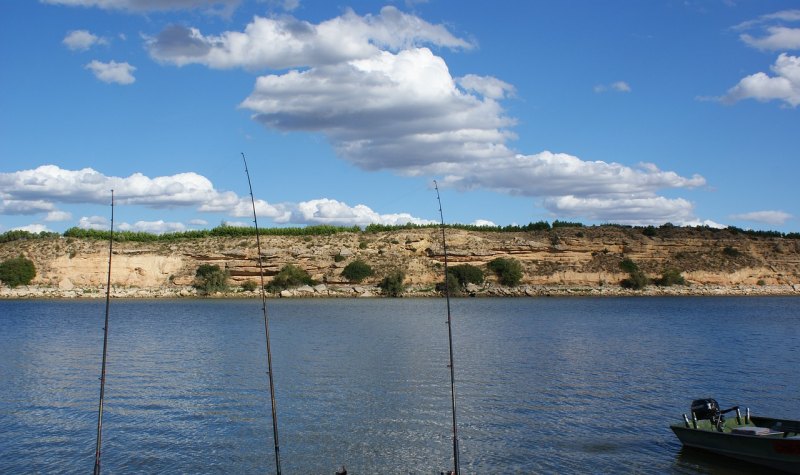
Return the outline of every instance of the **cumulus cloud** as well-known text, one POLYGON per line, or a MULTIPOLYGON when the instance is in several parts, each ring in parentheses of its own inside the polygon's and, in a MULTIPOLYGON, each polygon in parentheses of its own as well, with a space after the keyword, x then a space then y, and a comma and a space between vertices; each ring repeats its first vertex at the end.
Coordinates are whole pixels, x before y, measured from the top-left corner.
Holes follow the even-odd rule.
POLYGON ((216 35, 203 35, 198 29, 174 25, 167 28, 158 35, 147 39, 147 47, 152 57, 160 61, 177 65, 200 64, 219 69, 242 67, 250 69, 281 69, 318 66, 368 58, 387 48, 394 51, 420 44, 427 44, 455 48, 469 48, 469 43, 450 34, 445 27, 428 23, 415 16, 404 13, 391 6, 385 6, 377 16, 370 15, 360 16, 350 10, 341 16, 318 24, 314 24, 287 16, 276 18, 255 17, 243 32, 231 31, 216 35))
POLYGON ((128 85, 136 81, 133 73, 136 69, 135 67, 126 62, 118 63, 113 60, 107 63, 96 60, 95 59, 84 67, 93 72, 96 78, 107 83, 115 83, 123 85, 128 85))
POLYGON ((393 214, 379 214, 365 205, 361 204, 352 207, 340 201, 329 199, 317 199, 299 203, 294 207, 288 219, 282 222, 313 224, 346 225, 354 225, 365 226, 369 224, 376 224, 397 225, 410 223, 415 224, 432 224, 436 221, 416 218, 407 213, 393 214))
POLYGON ((96 45, 103 45, 108 44, 108 40, 97 36, 86 30, 73 30, 68 33, 62 41, 63 44, 69 49, 75 51, 85 51, 96 45))
POLYGON ((110 222, 106 218, 99 216, 84 217, 79 218, 78 227, 82 229, 101 230, 106 230, 110 229, 110 222))
POLYGON ((481 219, 480 219, 473 221, 472 225, 476 226, 487 227, 493 227, 497 226, 493 221, 481 219))
POLYGON ((775 13, 764 15, 756 19, 739 24, 734 29, 747 31, 739 36, 744 43, 757 49, 774 51, 781 50, 793 50, 800 49, 800 26, 790 27, 785 24, 800 22, 800 10, 786 10, 775 13))
POLYGON ((45 221, 52 222, 68 221, 72 219, 72 214, 64 211, 55 210, 50 212, 45 216, 45 221))
MULTIPOLYGON (((372 57, 329 66, 260 77, 252 94, 240 105, 255 112, 254 118, 266 126, 284 131, 300 130, 321 132, 327 136, 341 156, 366 170, 389 169, 413 175, 425 173, 425 167, 436 163, 464 163, 510 154, 505 142, 514 136, 504 128, 515 122, 504 116, 502 108, 496 100, 469 93, 457 87, 443 59, 434 55, 428 48, 414 48, 396 53, 382 52, 372 57)), ((473 76, 467 81, 472 87, 498 85, 490 79, 473 76)))
POLYGON ((791 214, 782 211, 770 210, 758 211, 732 215, 731 219, 755 222, 778 226, 785 224, 788 220, 792 218, 791 214))
MULTIPOLYGON (((434 25, 388 6, 377 15, 360 16, 351 11, 317 25, 290 17, 256 18, 241 32, 231 31, 216 35, 204 34, 194 27, 172 26, 146 41, 152 58, 173 65, 200 64, 213 68, 271 69, 257 79, 253 91, 239 105, 253 113, 252 118, 266 127, 283 132, 304 131, 324 134, 341 158, 364 170, 388 170, 404 176, 444 176, 444 183, 462 190, 481 189, 544 199, 549 209, 586 217, 605 216, 621 221, 646 220, 680 222, 694 219, 689 201, 658 196, 658 190, 704 186, 705 180, 697 175, 687 178, 648 164, 630 167, 614 163, 584 161, 574 156, 544 152, 532 155, 517 154, 508 144, 517 137, 510 129, 517 122, 507 115, 501 101, 515 96, 513 86, 495 77, 470 74, 453 78, 446 63, 432 48, 468 49, 472 44, 454 35, 441 25, 434 25)), ((326 199, 291 205, 262 203, 260 212, 281 223, 306 222, 356 223, 394 218, 326 199)), ((248 203, 235 196, 220 196, 204 205, 209 209, 232 209, 234 216, 248 216, 248 203)), ((599 86, 601 91, 632 92, 629 83, 621 81, 599 86)))
POLYGON ((175 222, 166 222, 163 220, 158 220, 156 221, 138 221, 133 224, 125 223, 121 223, 118 228, 119 230, 124 231, 146 232, 156 234, 161 234, 169 232, 181 232, 186 230, 188 228, 183 223, 175 222))
POLYGON ((626 93, 632 91, 631 87, 624 81, 617 81, 610 84, 603 84, 597 85, 593 88, 595 93, 602 93, 610 91, 615 92, 621 92, 626 93))
MULTIPOLYGON (((157 209, 183 207, 191 207, 200 212, 220 213, 236 218, 251 218, 252 204, 249 197, 240 197, 234 192, 217 190, 207 178, 192 172, 152 178, 136 173, 126 177, 106 176, 90 168, 78 170, 65 170, 53 165, 45 165, 34 169, 0 174, 0 214, 33 214, 48 212, 47 221, 72 219, 69 214, 55 209, 55 203, 109 205, 113 188, 116 203, 120 205, 139 205, 157 209)), ((426 223, 431 222, 406 213, 380 214, 361 204, 354 206, 328 198, 299 202, 271 204, 263 200, 255 200, 257 216, 285 224, 324 224, 347 225, 426 223)), ((184 223, 159 221, 140 221, 133 224, 120 224, 119 229, 161 233, 187 230, 184 223)), ((109 229, 109 223, 105 217, 98 216, 80 217, 78 226, 87 229, 109 229)), ((189 225, 207 225, 205 220, 193 219, 189 225)))
POLYGON ((641 225, 646 224, 658 225, 668 222, 681 225, 696 219, 693 214, 693 205, 685 199, 670 199, 659 196, 617 197, 582 197, 567 195, 568 196, 550 197, 545 200, 544 206, 552 212, 560 216, 582 216, 593 220, 611 222, 621 224, 641 225))
POLYGON ((58 5, 77 7, 95 7, 107 10, 119 10, 133 12, 162 11, 186 9, 196 9, 201 8, 226 14, 232 12, 240 2, 240 0, 39 0, 44 3, 58 5))
POLYGON ((764 102, 775 100, 783 101, 791 107, 795 107, 800 104, 800 57, 788 55, 782 52, 771 69, 775 76, 760 72, 750 75, 740 80, 738 84, 727 91, 726 95, 721 98, 724 103, 734 103, 744 99, 754 99, 764 102))

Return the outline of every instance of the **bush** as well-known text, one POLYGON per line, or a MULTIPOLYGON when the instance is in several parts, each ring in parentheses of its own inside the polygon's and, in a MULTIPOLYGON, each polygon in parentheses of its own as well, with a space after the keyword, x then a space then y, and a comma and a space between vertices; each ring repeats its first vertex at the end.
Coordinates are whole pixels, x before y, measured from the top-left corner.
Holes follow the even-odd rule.
POLYGON ((629 273, 629 278, 622 280, 620 284, 623 288, 627 288, 635 290, 641 290, 649 284, 649 280, 639 268, 637 264, 630 259, 627 258, 621 261, 619 265, 621 269, 629 273))
POLYGON ((448 268, 448 274, 454 276, 459 287, 464 287, 470 283, 478 285, 484 283, 484 272, 479 268, 466 263, 448 268))
POLYGON ((227 291, 229 274, 227 270, 223 270, 217 265, 201 264, 196 271, 194 287, 205 294, 210 294, 216 292, 227 291))
POLYGON ((679 270, 672 268, 666 268, 662 273, 661 278, 656 281, 656 285, 663 286, 681 285, 685 285, 685 279, 681 274, 679 270))
POLYGON ((268 285, 267 288, 270 292, 275 292, 303 285, 313 285, 316 283, 305 270, 291 264, 286 264, 279 272, 268 285))
POLYGON ((404 291, 403 281, 405 280, 405 275, 403 271, 397 270, 387 275, 378 285, 387 296, 392 297, 400 297, 404 291))
POLYGON ((440 292, 444 295, 446 291, 449 291, 449 295, 453 296, 457 296, 462 294, 462 285, 454 274, 448 272, 447 277, 447 289, 445 286, 445 282, 441 282, 436 284, 436 291, 440 292))
POLYGON ((487 266, 498 278, 501 284, 507 286, 518 286, 523 275, 521 263, 515 259, 497 258, 488 263, 487 266))
POLYGON ((339 253, 334 256, 334 262, 338 262, 337 263, 345 260, 346 259, 345 256, 341 255, 341 253, 339 253))
POLYGON ((252 280, 248 280, 244 282, 241 285, 242 290, 250 292, 254 291, 258 288, 258 284, 254 281, 252 280))
POLYGON ((0 280, 8 286, 13 288, 19 285, 28 285, 36 275, 35 267, 32 261, 24 257, 20 257, 7 260, 0 263, 0 280))
POLYGON ((364 279, 374 274, 373 269, 367 264, 360 260, 355 260, 347 265, 342 272, 342 276, 352 282, 360 282, 364 279))

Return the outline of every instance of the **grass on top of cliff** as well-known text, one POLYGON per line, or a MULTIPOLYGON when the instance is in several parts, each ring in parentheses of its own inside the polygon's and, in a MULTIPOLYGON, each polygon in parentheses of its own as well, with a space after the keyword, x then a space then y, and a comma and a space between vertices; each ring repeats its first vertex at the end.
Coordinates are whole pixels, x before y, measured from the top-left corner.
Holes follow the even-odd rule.
MULTIPOLYGON (((446 228, 478 232, 499 233, 548 231, 554 232, 560 229, 573 229, 579 236, 583 234, 583 230, 621 229, 651 237, 673 238, 684 232, 704 232, 717 235, 796 239, 800 240, 800 232, 783 233, 775 231, 744 230, 736 227, 712 228, 707 226, 681 227, 667 223, 659 227, 649 226, 642 227, 612 224, 605 224, 597 226, 585 226, 579 223, 556 220, 551 224, 545 221, 533 222, 526 225, 491 226, 480 226, 454 223, 445 225, 446 228)), ((189 239, 203 239, 211 237, 242 237, 253 236, 257 233, 254 227, 230 226, 224 224, 211 229, 156 234, 147 232, 121 231, 114 231, 114 240, 118 242, 165 242, 189 239)), ((371 234, 404 230, 437 228, 438 224, 410 224, 394 225, 371 224, 362 229, 358 226, 342 226, 320 225, 300 227, 259 228, 259 234, 267 236, 326 236, 344 233, 360 233, 371 234)), ((12 230, 0 234, 0 243, 22 240, 51 238, 62 236, 58 233, 45 231, 37 233, 21 230, 12 230)), ((96 240, 109 240, 111 231, 73 227, 63 233, 63 237, 96 240)))

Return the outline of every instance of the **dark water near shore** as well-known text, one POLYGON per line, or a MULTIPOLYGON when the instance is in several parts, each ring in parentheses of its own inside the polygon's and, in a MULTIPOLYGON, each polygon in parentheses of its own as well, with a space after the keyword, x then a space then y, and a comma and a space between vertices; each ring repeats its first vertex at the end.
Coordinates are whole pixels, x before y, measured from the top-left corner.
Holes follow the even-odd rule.
MULTIPOLYGON (((464 473, 626 473, 736 474, 759 473, 758 469, 682 449, 667 425, 679 421, 693 397, 715 397, 723 405, 748 405, 755 414, 800 419, 800 298, 696 298, 463 299, 453 301, 454 334, 462 469, 464 473)), ((286 474, 331 474, 344 463, 351 473, 438 473, 452 464, 449 382, 444 301, 439 299, 279 300, 269 302, 282 465, 286 474)), ((118 301, 112 300, 103 448, 103 473, 275 473, 263 327, 259 300, 118 301)), ((103 301, 0 301, 0 473, 88 473, 93 466, 102 343, 103 301)))

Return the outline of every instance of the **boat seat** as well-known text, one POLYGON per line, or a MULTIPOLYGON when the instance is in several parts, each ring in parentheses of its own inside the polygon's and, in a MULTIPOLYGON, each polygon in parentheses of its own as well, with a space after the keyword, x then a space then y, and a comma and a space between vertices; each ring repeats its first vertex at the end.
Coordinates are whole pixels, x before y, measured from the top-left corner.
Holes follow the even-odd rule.
POLYGON ((730 431, 734 434, 746 435, 755 436, 771 436, 783 434, 782 432, 776 432, 766 427, 744 426, 739 427, 735 427, 730 431))

